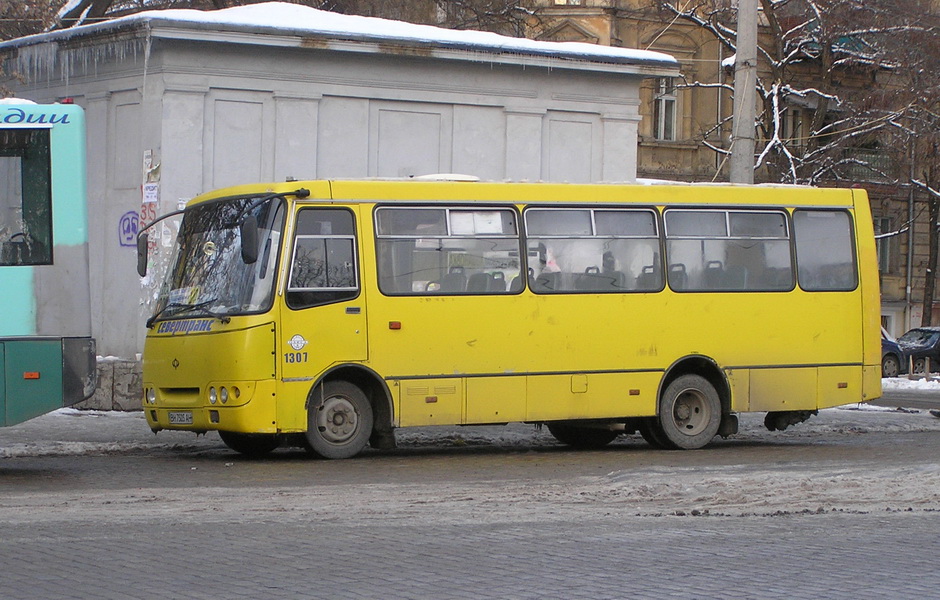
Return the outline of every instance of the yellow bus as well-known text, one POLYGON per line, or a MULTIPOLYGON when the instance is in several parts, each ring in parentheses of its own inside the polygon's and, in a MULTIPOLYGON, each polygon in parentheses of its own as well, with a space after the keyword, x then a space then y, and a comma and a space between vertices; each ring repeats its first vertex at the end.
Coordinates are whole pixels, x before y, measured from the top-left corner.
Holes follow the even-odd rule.
MULTIPOLYGON (((183 209, 175 256, 148 327, 143 362, 144 410, 152 430, 218 431, 230 449, 257 456, 286 443, 301 444, 324 458, 350 458, 366 448, 394 448, 396 427, 525 423, 544 425, 563 444, 599 448, 622 434, 640 433, 652 446, 693 450, 738 431, 737 413, 766 411, 765 425, 773 431, 803 421, 820 409, 880 397, 879 285, 871 213, 864 190, 779 186, 502 183, 462 181, 317 181, 234 186, 196 197, 183 209)), ((139 240, 138 272, 147 272, 147 235, 139 240)))

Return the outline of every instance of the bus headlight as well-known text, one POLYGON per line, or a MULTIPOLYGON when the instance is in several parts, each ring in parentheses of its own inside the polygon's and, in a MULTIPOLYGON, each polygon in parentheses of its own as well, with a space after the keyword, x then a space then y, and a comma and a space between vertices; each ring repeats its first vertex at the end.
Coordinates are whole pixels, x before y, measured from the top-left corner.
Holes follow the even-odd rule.
POLYGON ((149 404, 155 404, 156 400, 156 393, 155 388, 147 388, 146 393, 146 399, 149 404))
POLYGON ((220 399, 223 404, 227 403, 229 397, 229 393, 227 388, 226 387, 222 387, 220 393, 220 399))
POLYGON ((208 396, 209 398, 210 404, 216 404, 217 400, 217 391, 214 387, 210 387, 209 390, 208 396))

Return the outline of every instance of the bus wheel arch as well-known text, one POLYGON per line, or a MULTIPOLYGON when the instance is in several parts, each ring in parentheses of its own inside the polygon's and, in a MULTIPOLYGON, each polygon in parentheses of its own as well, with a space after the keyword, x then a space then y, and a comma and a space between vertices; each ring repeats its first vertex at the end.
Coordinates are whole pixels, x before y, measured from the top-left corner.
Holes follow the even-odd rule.
POLYGON ((308 417, 307 443, 315 453, 326 458, 349 458, 359 453, 367 443, 376 448, 386 449, 395 447, 392 425, 394 416, 391 394, 383 380, 370 370, 354 365, 344 365, 332 369, 313 385, 307 397, 306 406, 308 417))
POLYGON ((697 449, 705 446, 717 435, 727 436, 737 431, 737 419, 731 412, 731 398, 730 387, 723 373, 714 360, 700 356, 691 356, 676 362, 667 371, 660 385, 657 403, 657 417, 647 422, 647 426, 650 430, 646 440, 654 439, 654 446, 676 449, 697 449))

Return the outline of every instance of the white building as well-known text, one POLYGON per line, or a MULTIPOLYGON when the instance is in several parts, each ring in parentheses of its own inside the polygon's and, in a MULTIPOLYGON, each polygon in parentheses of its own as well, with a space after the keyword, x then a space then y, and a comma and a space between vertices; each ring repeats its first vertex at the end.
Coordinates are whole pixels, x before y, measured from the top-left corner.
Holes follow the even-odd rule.
POLYGON ((438 173, 466 173, 493 180, 632 181, 636 174, 639 88, 642 78, 677 76, 679 63, 665 54, 581 44, 542 42, 323 12, 297 5, 269 3, 209 12, 178 10, 154 12, 0 43, 5 73, 19 75, 0 82, 19 96, 43 103, 72 97, 87 115, 93 333, 101 354, 131 358, 143 348, 145 306, 152 292, 136 276, 133 235, 140 215, 148 221, 203 191, 233 184, 290 178, 393 177, 438 173))

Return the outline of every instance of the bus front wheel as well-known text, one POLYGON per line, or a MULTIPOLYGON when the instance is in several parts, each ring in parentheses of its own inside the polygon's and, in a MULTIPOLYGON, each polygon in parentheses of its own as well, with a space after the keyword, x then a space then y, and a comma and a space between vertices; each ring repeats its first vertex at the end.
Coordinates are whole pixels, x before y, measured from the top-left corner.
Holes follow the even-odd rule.
POLYGON ((678 449, 695 449, 702 448, 714 438, 718 431, 721 420, 721 404, 717 391, 703 376, 687 374, 679 377, 669 384, 660 399, 659 412, 659 425, 666 442, 678 449))
POLYGON ((367 444, 373 428, 373 413, 372 408, 366 396, 358 386, 344 381, 333 381, 322 384, 315 389, 310 399, 308 410, 308 424, 306 437, 311 449, 317 454, 325 458, 332 459, 350 458, 361 452, 367 444))

